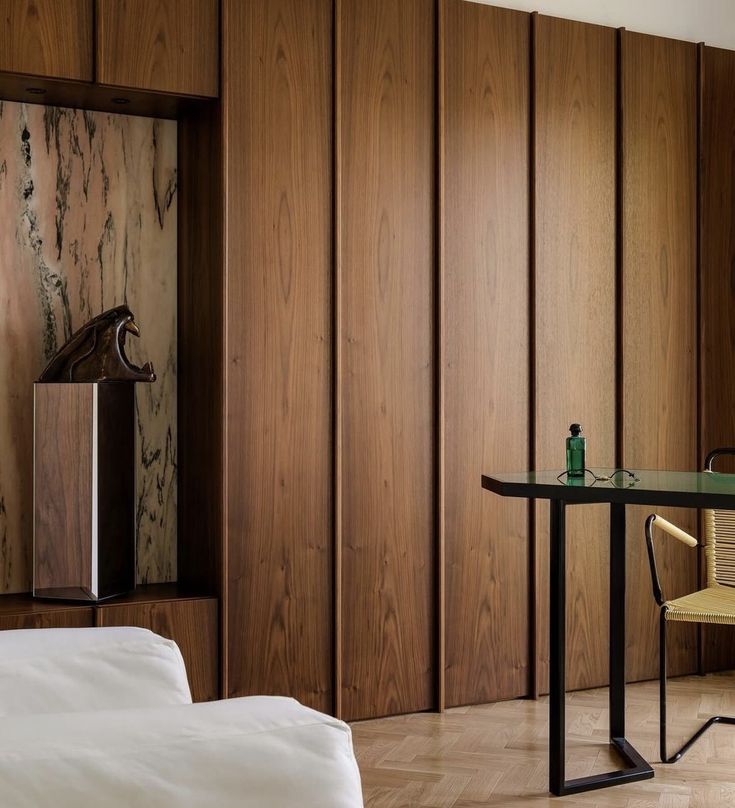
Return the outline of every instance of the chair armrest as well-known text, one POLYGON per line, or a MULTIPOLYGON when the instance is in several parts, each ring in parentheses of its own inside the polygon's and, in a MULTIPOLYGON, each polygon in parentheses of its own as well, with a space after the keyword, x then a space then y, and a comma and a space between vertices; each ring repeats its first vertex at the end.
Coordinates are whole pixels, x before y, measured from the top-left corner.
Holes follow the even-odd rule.
POLYGON ((713 450, 708 454, 705 460, 705 471, 710 472, 712 471, 712 466, 713 462, 717 457, 725 455, 726 456, 731 456, 735 455, 735 448, 729 447, 721 447, 713 450))
POLYGON ((655 514, 650 514, 645 523, 645 533, 648 556, 652 580, 653 594, 658 605, 663 606, 665 602, 659 579, 653 544, 653 524, 674 538, 690 547, 696 547, 698 543, 694 537, 667 520, 655 514))

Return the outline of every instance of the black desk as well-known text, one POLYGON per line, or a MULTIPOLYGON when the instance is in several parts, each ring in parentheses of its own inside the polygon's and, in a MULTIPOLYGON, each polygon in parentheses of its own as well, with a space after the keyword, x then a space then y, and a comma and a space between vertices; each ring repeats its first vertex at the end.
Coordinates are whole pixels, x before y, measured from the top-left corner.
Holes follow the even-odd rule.
MULTIPOLYGON (((550 500, 550 699, 549 790, 556 795, 571 794, 654 777, 653 769, 625 738, 625 564, 626 558, 625 505, 635 504, 735 510, 735 475, 700 472, 636 471, 639 482, 632 482, 624 475, 616 475, 613 482, 595 482, 589 476, 582 480, 559 481, 557 471, 498 474, 482 477, 482 487, 502 496, 550 500), (609 690, 610 742, 629 766, 625 769, 566 781, 565 774, 565 509, 567 504, 610 503, 610 685, 609 690)), ((595 469, 599 476, 609 476, 613 470, 595 469)))

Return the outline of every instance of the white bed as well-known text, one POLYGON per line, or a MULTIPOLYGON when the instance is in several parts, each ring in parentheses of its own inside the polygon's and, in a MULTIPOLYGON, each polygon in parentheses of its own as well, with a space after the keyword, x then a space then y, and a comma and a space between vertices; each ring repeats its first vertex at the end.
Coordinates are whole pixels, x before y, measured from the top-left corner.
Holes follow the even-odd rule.
POLYGON ((4 808, 76 808, 100 803, 108 808, 187 808, 197 806, 224 808, 363 808, 360 778, 353 752, 350 729, 345 723, 309 709, 289 698, 253 697, 192 705, 180 682, 185 673, 177 648, 156 635, 136 629, 113 630, 119 634, 58 635, 57 631, 103 632, 111 629, 0 632, 0 805, 4 808), (41 692, 33 695, 10 674, 14 664, 20 678, 30 676, 41 692), (123 691, 120 705, 114 688, 94 680, 110 674, 123 691), (82 673, 82 662, 94 666, 94 674, 82 673), (142 704, 136 707, 133 680, 142 704))

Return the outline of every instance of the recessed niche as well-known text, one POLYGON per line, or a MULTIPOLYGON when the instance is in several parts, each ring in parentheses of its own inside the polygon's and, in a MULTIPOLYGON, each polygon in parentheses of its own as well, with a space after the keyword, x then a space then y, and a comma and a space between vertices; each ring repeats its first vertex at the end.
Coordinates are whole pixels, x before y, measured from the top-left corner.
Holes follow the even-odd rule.
POLYGON ((176 443, 177 123, 172 121, 0 101, 0 425, 0 594, 30 590, 32 539, 33 384, 49 358, 74 330, 107 308, 125 303, 132 309, 141 332, 140 340, 127 340, 132 362, 152 361, 158 378, 154 384, 138 386, 136 404, 138 414, 136 515, 138 524, 137 577, 140 584, 176 580, 176 443))

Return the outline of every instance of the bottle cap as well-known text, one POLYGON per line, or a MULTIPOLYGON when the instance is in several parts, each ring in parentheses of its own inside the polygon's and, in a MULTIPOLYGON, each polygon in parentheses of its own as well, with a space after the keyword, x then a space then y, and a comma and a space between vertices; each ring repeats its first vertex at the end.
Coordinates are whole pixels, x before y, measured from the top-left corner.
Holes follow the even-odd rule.
POLYGON ((569 429, 573 437, 579 436, 582 431, 582 427, 579 423, 574 423, 570 425, 569 429))

